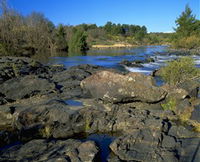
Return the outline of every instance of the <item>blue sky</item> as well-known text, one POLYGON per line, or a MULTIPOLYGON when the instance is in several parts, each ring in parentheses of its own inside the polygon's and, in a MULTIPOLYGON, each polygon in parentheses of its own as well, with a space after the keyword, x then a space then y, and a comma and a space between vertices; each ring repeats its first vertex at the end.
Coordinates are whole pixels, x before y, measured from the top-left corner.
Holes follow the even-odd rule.
POLYGON ((8 0, 10 6, 25 15, 29 14, 33 11, 41 12, 56 25, 60 23, 72 25, 75 25, 83 23, 95 23, 98 25, 104 25, 107 21, 111 21, 115 23, 134 24, 141 25, 145 25, 148 29, 149 32, 166 32, 173 31, 173 27, 175 27, 175 21, 176 19, 184 9, 186 4, 190 4, 189 5, 199 20, 200 14, 200 0, 8 0))

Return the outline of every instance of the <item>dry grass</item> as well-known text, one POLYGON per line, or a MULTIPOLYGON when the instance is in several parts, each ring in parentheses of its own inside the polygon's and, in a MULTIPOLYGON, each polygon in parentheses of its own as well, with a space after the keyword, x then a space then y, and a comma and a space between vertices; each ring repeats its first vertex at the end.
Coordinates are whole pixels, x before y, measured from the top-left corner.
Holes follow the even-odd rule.
POLYGON ((116 43, 118 44, 108 45, 92 45, 92 48, 124 48, 131 47, 135 47, 136 45, 127 44, 121 43, 116 43))

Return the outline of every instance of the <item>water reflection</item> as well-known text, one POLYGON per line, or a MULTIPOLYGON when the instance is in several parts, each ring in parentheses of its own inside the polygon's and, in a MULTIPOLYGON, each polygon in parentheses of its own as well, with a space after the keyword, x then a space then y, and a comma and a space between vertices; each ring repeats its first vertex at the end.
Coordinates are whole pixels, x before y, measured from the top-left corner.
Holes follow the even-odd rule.
MULTIPOLYGON (((66 68, 82 64, 90 64, 102 66, 109 68, 112 68, 124 71, 125 70, 127 70, 133 72, 140 72, 148 75, 152 73, 155 69, 159 69, 160 67, 165 65, 166 61, 172 60, 175 59, 180 56, 175 55, 171 54, 170 55, 166 54, 167 52, 168 47, 166 46, 145 46, 143 47, 126 48, 114 49, 107 49, 99 50, 95 49, 91 50, 86 53, 83 54, 79 53, 73 53, 59 52, 52 55, 54 56, 48 57, 46 56, 48 55, 40 55, 40 57, 38 57, 38 61, 39 60, 46 64, 63 64, 66 68), (122 60, 134 61, 135 60, 144 60, 150 57, 152 58, 156 61, 155 62, 145 63, 141 65, 144 66, 139 68, 137 67, 133 67, 123 66, 119 64, 122 60)), ((200 57, 198 56, 193 56, 194 59, 197 67, 200 67, 200 57)))
POLYGON ((82 64, 92 64, 106 67, 111 68, 116 68, 118 69, 123 68, 118 64, 123 60, 129 60, 129 61, 137 59, 138 60, 142 60, 152 55, 156 52, 161 52, 165 51, 167 47, 165 46, 147 46, 143 47, 132 48, 126 49, 127 48, 119 49, 112 49, 98 50, 94 50, 88 51, 87 55, 83 56, 75 53, 71 58, 71 56, 67 57, 51 57, 49 61, 50 64, 62 64, 66 66, 67 67, 69 67, 82 64))

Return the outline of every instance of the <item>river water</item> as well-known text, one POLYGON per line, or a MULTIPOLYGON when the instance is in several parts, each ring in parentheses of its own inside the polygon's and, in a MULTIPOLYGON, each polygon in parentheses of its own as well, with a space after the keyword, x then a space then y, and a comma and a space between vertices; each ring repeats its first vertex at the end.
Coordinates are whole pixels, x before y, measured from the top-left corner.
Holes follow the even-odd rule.
MULTIPOLYGON (((174 54, 166 54, 167 52, 168 47, 166 46, 145 46, 141 47, 124 49, 94 50, 89 51, 86 55, 82 56, 77 54, 74 54, 77 56, 59 57, 51 57, 49 60, 49 64, 63 64, 66 68, 77 65, 84 64, 91 64, 96 65, 122 70, 127 70, 133 72, 138 72, 146 74, 150 74, 153 70, 160 68, 160 67, 165 65, 166 61, 172 60, 178 58, 176 57, 181 57, 174 54), (139 68, 137 67, 129 67, 120 65, 119 63, 124 60, 132 61, 135 60, 143 60, 150 57, 150 58, 154 58, 155 62, 148 63, 142 64, 144 66, 139 68)), ((196 66, 200 68, 200 56, 192 56, 195 60, 196 66)))

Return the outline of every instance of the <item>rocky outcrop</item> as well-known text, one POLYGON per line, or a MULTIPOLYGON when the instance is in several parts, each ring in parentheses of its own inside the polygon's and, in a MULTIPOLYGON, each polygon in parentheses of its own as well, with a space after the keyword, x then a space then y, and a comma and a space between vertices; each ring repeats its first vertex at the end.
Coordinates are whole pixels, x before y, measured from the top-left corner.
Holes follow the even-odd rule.
MULTIPOLYGON (((153 77, 137 73, 125 73, 109 70, 98 66, 88 65, 80 65, 66 69, 59 67, 45 66, 39 63, 31 63, 30 59, 16 58, 0 58, 0 76, 1 80, 0 93, 0 161, 98 161, 102 160, 115 161, 164 161, 168 162, 173 161, 199 161, 199 151, 200 135, 198 131, 199 127, 199 99, 197 99, 195 90, 196 84, 190 89, 188 84, 181 85, 177 87, 166 85, 159 87, 155 86, 153 77), (99 133, 113 135, 112 140, 106 141, 107 146, 110 145, 111 155, 107 160, 105 156, 100 157, 102 152, 101 144, 95 144, 95 139, 87 140, 87 135, 99 133), (9 71, 3 74, 1 67, 2 59, 4 64, 8 61, 20 66, 18 72, 13 74, 9 71), (65 99, 77 100, 82 103, 78 106, 72 106, 65 99), (70 139, 75 138, 80 140, 70 139)), ((12 64, 7 64, 7 69, 13 70, 12 64)), ((109 150, 108 146, 105 150, 109 150)))

